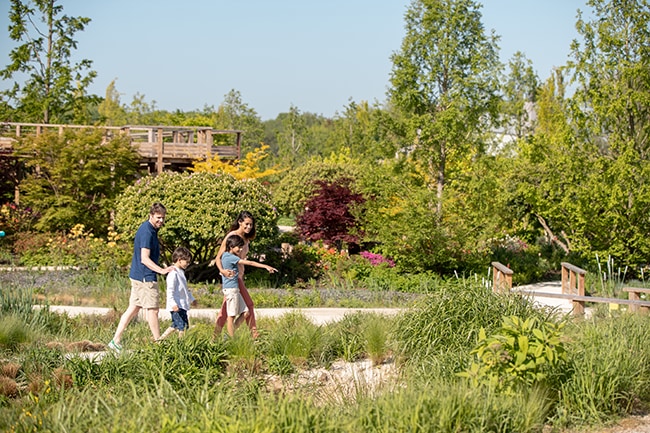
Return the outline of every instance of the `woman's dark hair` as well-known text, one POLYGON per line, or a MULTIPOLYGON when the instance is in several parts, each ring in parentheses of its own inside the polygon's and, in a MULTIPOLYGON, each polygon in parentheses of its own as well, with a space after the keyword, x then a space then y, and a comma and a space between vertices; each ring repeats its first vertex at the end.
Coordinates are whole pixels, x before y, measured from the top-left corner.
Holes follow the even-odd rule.
POLYGON ((251 219, 252 223, 252 227, 251 231, 247 234, 245 234, 246 240, 250 241, 254 239, 256 234, 255 220, 251 213, 247 211, 242 211, 231 225, 230 231, 235 231, 239 229, 239 225, 244 222, 245 219, 251 219))
POLYGON ((243 247, 245 243, 244 239, 240 236, 236 234, 230 236, 226 239, 226 243, 225 245, 228 252, 233 248, 239 246, 239 247, 243 247))

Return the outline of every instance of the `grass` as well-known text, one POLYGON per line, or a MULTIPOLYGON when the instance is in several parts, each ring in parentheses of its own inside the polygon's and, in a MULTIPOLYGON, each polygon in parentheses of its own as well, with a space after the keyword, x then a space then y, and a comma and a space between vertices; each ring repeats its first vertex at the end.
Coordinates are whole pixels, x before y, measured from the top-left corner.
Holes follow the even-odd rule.
POLYGON ((624 314, 570 323, 565 336, 569 367, 558 373, 558 389, 546 389, 542 383, 514 392, 501 392, 486 386, 475 387, 455 374, 468 366, 479 329, 484 328, 488 334, 501 324, 503 316, 537 317, 553 321, 519 297, 496 295, 474 281, 459 279, 437 284, 436 290, 417 298, 415 306, 407 313, 392 318, 364 313, 349 313, 339 322, 317 326, 298 313, 258 321, 262 336, 253 341, 244 327, 238 330, 234 339, 212 341, 212 323, 196 320, 183 339, 171 338, 160 344, 151 343, 147 323, 138 321, 128 328, 124 341, 128 351, 119 355, 109 354, 99 363, 67 354, 70 343, 84 339, 107 341, 117 325, 118 314, 105 317, 68 317, 32 309, 33 294, 41 275, 32 275, 2 288, 0 310, 27 336, 14 343, 0 343, 0 431, 106 432, 111 431, 258 431, 325 432, 390 431, 541 432, 545 425, 555 429, 566 426, 604 423, 650 404, 650 346, 649 318, 624 314), (343 386, 316 376, 305 384, 305 369, 326 369, 336 362, 369 359, 377 365, 391 358, 398 368, 396 376, 377 385, 355 377, 343 386))

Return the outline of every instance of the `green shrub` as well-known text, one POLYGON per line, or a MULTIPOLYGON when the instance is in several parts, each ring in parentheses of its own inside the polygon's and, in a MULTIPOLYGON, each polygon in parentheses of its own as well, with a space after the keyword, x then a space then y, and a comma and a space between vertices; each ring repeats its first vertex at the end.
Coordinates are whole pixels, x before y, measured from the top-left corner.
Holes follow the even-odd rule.
POLYGON ((21 344, 30 340, 31 336, 31 332, 27 324, 20 318, 14 315, 3 315, 0 319, 0 348, 7 349, 13 351, 21 344))
POLYGON ((96 237, 81 224, 77 224, 67 233, 19 233, 14 244, 14 251, 19 257, 20 263, 25 266, 77 266, 91 269, 95 271, 109 272, 119 268, 125 268, 130 262, 133 247, 122 241, 121 236, 109 227, 106 239, 96 237))
POLYGON ((466 371, 458 374, 469 379, 473 386, 487 385, 497 390, 511 393, 523 388, 544 383, 557 390, 559 384, 552 379, 561 375, 567 357, 564 345, 562 329, 565 324, 548 321, 541 323, 537 317, 522 319, 516 316, 504 317, 501 327, 488 337, 484 328, 480 329, 476 347, 470 352, 478 358, 466 371))
POLYGON ((251 253, 256 254, 276 246, 278 215, 271 201, 270 192, 256 180, 236 180, 230 175, 202 173, 179 173, 165 172, 160 174, 143 178, 125 190, 117 199, 115 220, 118 231, 131 240, 141 223, 147 219, 151 205, 155 202, 162 202, 168 210, 164 227, 158 233, 164 251, 166 262, 170 263, 171 253, 177 246, 184 246, 192 250, 194 263, 205 263, 215 258, 222 238, 228 231, 232 223, 241 211, 247 210, 255 217, 257 237, 251 244, 251 253))
POLYGON ((394 334, 399 354, 414 364, 423 363, 442 377, 452 376, 468 364, 470 357, 469 353, 474 346, 481 328, 485 329, 487 333, 491 333, 500 326, 503 316, 516 315, 525 319, 529 317, 542 317, 542 313, 534 308, 527 300, 519 296, 495 294, 480 283, 469 280, 449 280, 436 291, 419 301, 409 314, 400 315, 397 319, 394 334))
POLYGON ((636 409, 635 404, 647 404, 650 400, 650 350, 648 343, 650 336, 649 318, 625 314, 620 316, 582 323, 574 329, 573 343, 568 353, 568 370, 570 375, 561 388, 556 411, 557 424, 584 424, 605 422, 613 417, 627 414, 636 409))

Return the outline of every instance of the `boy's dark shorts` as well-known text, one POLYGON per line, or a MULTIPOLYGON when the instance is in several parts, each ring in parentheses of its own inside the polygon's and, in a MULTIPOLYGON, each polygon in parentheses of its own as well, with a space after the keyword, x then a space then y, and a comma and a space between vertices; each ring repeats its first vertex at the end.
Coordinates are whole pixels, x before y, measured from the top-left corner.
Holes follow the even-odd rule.
POLYGON ((183 309, 179 309, 178 311, 171 311, 172 327, 180 331, 184 331, 189 328, 189 322, 188 318, 187 311, 183 309))

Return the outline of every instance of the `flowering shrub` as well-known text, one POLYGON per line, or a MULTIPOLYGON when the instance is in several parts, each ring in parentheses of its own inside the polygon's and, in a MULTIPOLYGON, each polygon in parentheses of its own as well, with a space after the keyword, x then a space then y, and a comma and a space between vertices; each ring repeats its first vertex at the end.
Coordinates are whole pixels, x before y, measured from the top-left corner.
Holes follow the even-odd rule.
POLYGON ((13 203, 5 203, 0 208, 0 230, 5 231, 9 235, 23 231, 29 231, 37 218, 37 214, 34 213, 31 208, 26 207, 22 207, 13 203))
POLYGON ((107 239, 102 239, 94 236, 92 232, 86 230, 84 224, 77 224, 67 233, 36 233, 22 232, 17 234, 14 246, 14 253, 18 255, 20 264, 28 266, 75 266, 88 267, 101 270, 113 269, 117 267, 124 267, 128 265, 131 257, 131 249, 128 244, 120 242, 120 236, 113 228, 109 226, 107 239))
POLYGON ((393 260, 384 257, 378 253, 374 253, 367 251, 361 251, 360 255, 369 261, 372 266, 377 266, 383 264, 387 264, 387 266, 392 268, 396 265, 393 260))

